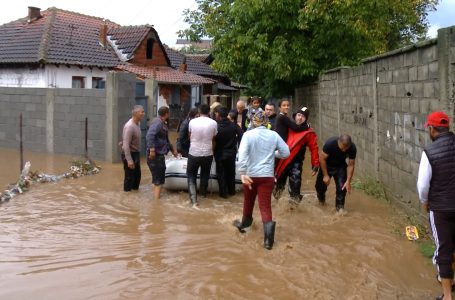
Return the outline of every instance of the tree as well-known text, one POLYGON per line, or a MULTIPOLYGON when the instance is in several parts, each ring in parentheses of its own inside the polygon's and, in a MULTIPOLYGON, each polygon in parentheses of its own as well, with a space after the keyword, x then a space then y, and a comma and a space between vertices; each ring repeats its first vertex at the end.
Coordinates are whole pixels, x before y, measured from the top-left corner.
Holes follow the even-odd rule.
POLYGON ((195 40, 205 37, 213 38, 213 52, 215 59, 212 65, 220 71, 228 75, 234 80, 249 85, 255 94, 278 96, 293 93, 294 86, 314 79, 324 70, 343 65, 356 65, 363 58, 382 53, 424 38, 428 27, 427 15, 428 11, 434 10, 438 0, 269 0, 196 0, 198 6, 196 10, 184 10, 185 20, 191 26, 187 29, 179 31, 180 36, 195 40))

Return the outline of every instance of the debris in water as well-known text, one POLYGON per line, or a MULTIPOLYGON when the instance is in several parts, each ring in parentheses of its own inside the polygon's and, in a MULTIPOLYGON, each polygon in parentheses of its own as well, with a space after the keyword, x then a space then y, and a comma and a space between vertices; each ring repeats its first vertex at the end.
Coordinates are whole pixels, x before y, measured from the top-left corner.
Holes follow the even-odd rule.
POLYGON ((19 179, 16 184, 7 186, 8 187, 4 192, 0 194, 0 202, 7 201, 11 199, 15 196, 23 193, 29 189, 32 183, 36 183, 56 182, 63 178, 78 178, 82 176, 97 174, 101 171, 99 166, 89 159, 87 160, 74 160, 72 161, 68 172, 60 175, 51 175, 43 173, 36 171, 30 171, 31 165, 29 161, 25 163, 24 167, 22 171, 19 179))
POLYGON ((418 231, 416 227, 412 225, 408 226, 406 226, 406 235, 408 239, 409 240, 414 241, 420 238, 419 237, 418 231))

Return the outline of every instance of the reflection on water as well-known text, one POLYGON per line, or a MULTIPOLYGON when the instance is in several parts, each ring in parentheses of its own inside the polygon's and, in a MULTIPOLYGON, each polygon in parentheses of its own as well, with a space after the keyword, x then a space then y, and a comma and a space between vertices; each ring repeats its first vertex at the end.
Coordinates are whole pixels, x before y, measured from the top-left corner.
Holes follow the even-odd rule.
MULTIPOLYGON (((346 207, 349 213, 343 217, 335 215, 332 200, 324 207, 319 206, 313 191, 314 178, 305 173, 305 195, 303 203, 296 212, 288 210, 286 198, 273 202, 274 218, 277 222, 276 242, 272 252, 262 249, 263 233, 257 206, 255 212, 253 230, 242 236, 230 223, 241 215, 242 203, 241 193, 227 200, 212 195, 200 202, 200 210, 190 209, 186 192, 166 192, 160 201, 152 200, 151 179, 144 161, 142 183, 139 192, 122 193, 122 166, 118 164, 102 164, 101 174, 72 180, 63 180, 56 184, 37 184, 28 192, 0 205, 0 299, 241 299, 428 299, 439 293, 439 287, 434 279, 435 271, 429 260, 424 259, 413 244, 392 233, 387 205, 354 191, 348 198, 346 207)), ((27 153, 26 158, 32 161, 32 170, 38 169, 47 173, 63 173, 68 167, 69 157, 27 153)), ((17 151, 1 150, 0 161, 0 185, 5 185, 16 180, 19 172, 17 151)), ((329 186, 328 200, 333 198, 333 186, 329 186)))

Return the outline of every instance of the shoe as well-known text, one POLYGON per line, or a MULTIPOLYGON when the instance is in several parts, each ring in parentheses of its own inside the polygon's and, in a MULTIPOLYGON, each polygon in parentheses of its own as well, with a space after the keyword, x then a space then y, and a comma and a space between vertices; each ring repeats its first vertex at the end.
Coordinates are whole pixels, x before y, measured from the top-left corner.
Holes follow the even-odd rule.
POLYGON ((234 220, 233 224, 241 233, 245 233, 246 231, 250 230, 253 222, 253 218, 251 217, 247 217, 243 216, 241 221, 238 219, 234 220))
POLYGON ((336 210, 337 212, 344 211, 344 205, 336 205, 336 210))
POLYGON ((281 196, 284 189, 284 188, 276 186, 275 187, 273 191, 273 196, 276 200, 280 200, 279 199, 281 196))
POLYGON ((263 223, 264 235, 264 248, 268 250, 271 250, 273 246, 274 242, 275 229, 276 223, 275 221, 268 221, 270 222, 263 223))
POLYGON ((325 204, 325 196, 324 196, 317 194, 318 201, 320 205, 324 206, 325 204))

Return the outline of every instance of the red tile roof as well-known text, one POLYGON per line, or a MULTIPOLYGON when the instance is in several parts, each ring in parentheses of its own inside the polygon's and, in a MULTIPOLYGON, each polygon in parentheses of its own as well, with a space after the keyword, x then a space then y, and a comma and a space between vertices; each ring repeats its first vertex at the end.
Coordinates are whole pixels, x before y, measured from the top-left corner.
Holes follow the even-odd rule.
POLYGON ((115 42, 119 50, 130 59, 134 52, 153 27, 146 25, 141 26, 124 26, 116 28, 109 29, 108 34, 111 41, 115 42))
POLYGON ((193 84, 197 85, 202 84, 212 84, 215 82, 212 80, 192 73, 186 72, 182 72, 169 67, 147 67, 134 65, 126 63, 128 64, 121 64, 116 67, 116 69, 125 71, 133 73, 142 78, 152 78, 156 79, 159 83, 180 84, 190 85, 193 84))
POLYGON ((0 63, 46 63, 67 64, 87 66, 113 67, 120 62, 114 50, 109 47, 104 48, 99 45, 99 34, 101 26, 105 23, 111 28, 121 26, 113 22, 99 18, 80 14, 55 8, 50 8, 41 12, 42 17, 29 23, 26 17, 0 26, 0 63))

